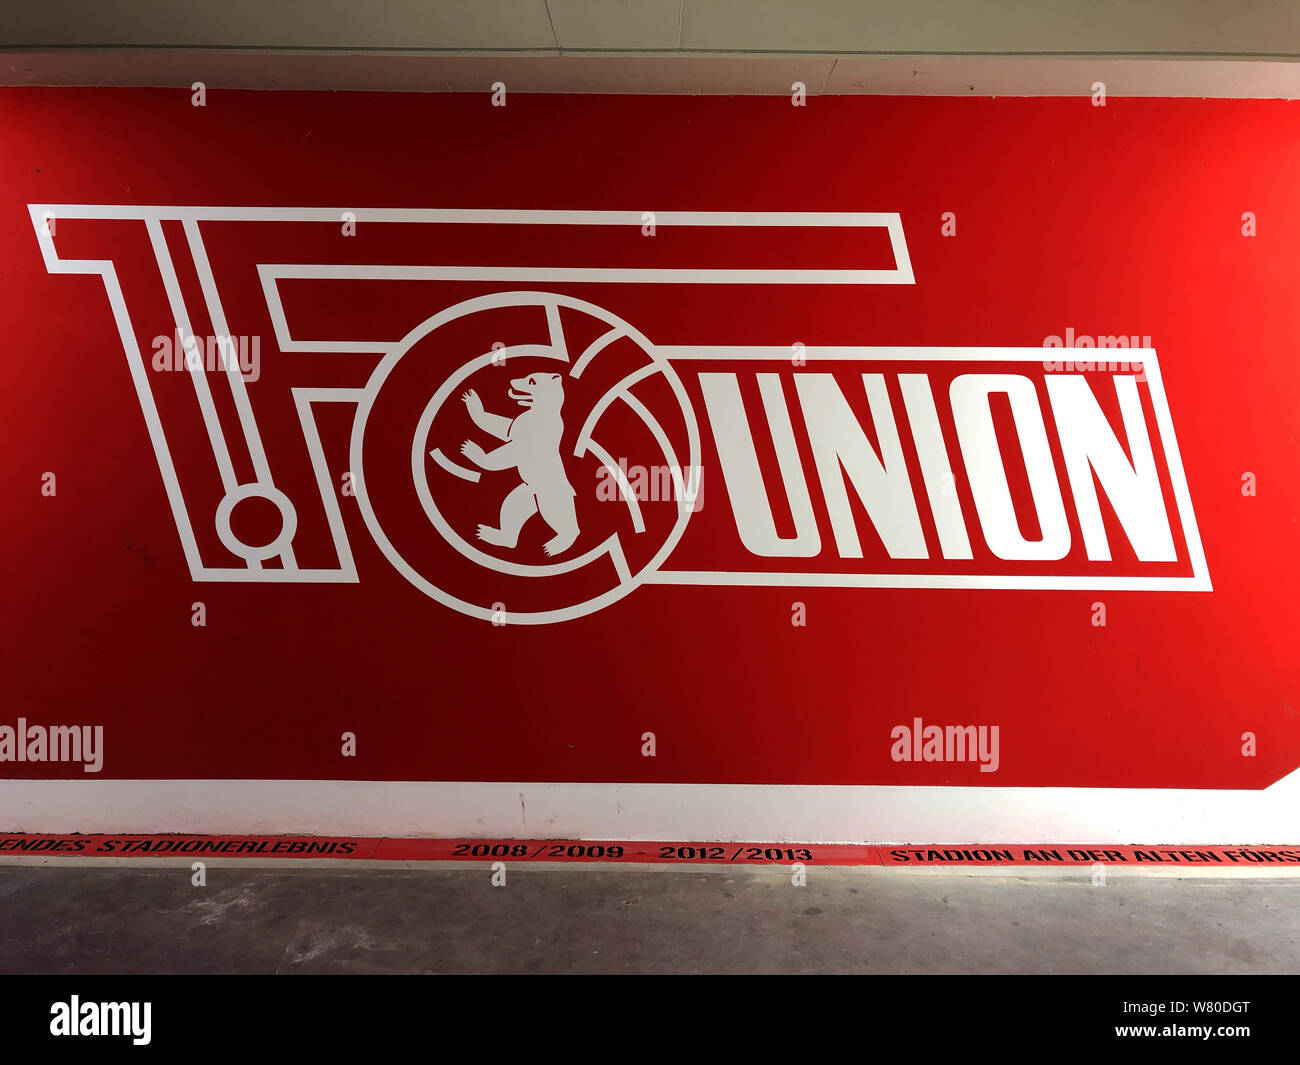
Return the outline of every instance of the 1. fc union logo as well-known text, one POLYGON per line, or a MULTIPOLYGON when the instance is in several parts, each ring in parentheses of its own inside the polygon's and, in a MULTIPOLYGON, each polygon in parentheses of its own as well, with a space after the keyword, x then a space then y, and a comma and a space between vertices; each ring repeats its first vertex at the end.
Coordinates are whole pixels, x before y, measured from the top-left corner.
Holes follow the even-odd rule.
POLYGON ((674 286, 769 286, 789 299, 818 286, 915 284, 898 214, 681 212, 657 214, 650 224, 675 241, 640 240, 649 216, 633 212, 174 207, 30 205, 31 218, 49 271, 102 277, 192 579, 225 582, 359 582, 352 542, 366 532, 392 567, 425 596, 472 617, 536 625, 579 618, 621 599, 643 583, 868 588, 1209 590, 1210 583, 1155 350, 1143 349, 1123 362, 1053 363, 1050 348, 846 347, 829 322, 805 343, 729 344, 700 321, 698 343, 664 343, 651 318, 610 311, 590 294, 649 291, 666 300, 674 286), (889 260, 867 266, 777 265, 740 249, 733 264, 718 263, 718 240, 775 228, 784 234, 884 235, 889 260))

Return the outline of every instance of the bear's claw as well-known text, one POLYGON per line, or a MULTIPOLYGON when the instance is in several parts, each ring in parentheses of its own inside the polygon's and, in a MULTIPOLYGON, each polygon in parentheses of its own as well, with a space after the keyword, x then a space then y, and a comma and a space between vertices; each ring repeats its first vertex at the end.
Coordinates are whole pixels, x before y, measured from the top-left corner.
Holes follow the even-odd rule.
POLYGON ((515 545, 508 541, 500 529, 482 524, 477 525, 477 538, 485 542, 497 546, 512 547, 515 545))
POLYGON ((572 545, 576 538, 576 533, 571 535, 567 534, 558 535, 545 543, 543 547, 544 552, 549 556, 553 556, 566 550, 572 545))

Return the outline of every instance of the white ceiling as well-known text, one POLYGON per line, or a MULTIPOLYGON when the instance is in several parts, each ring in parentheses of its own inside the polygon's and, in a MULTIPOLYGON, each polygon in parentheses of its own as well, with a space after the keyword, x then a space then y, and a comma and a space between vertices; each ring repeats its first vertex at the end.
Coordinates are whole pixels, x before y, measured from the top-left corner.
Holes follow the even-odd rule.
POLYGON ((1042 54, 1291 57, 1300 56, 1300 5, 1291 0, 868 0, 217 0, 2 0, 0 50, 31 47, 150 47, 312 49, 466 52, 498 51, 637 51, 715 53, 1038 55, 1042 54))
POLYGON ((1094 81, 1105 81, 1113 95, 1300 96, 1300 3, 1290 0, 721 0, 221 0, 0 0, 0 84, 185 85, 200 79, 213 86, 478 91, 501 79, 517 91, 789 93, 792 81, 803 81, 811 94, 868 92, 979 95, 1087 95, 1094 81))

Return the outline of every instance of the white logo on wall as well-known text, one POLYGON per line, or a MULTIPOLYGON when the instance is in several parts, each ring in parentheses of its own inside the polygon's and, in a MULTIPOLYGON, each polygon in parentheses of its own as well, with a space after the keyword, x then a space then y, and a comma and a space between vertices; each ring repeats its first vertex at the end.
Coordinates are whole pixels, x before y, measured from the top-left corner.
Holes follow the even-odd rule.
MULTIPOLYGON (((340 505, 338 455, 328 462, 317 421, 330 406, 355 409, 346 466, 361 516, 381 553, 409 583, 440 603, 476 618, 534 625, 576 619, 619 600, 641 584, 878 588, 987 588, 1209 590, 1210 583, 1155 352, 1143 349, 1143 378, 1121 373, 1113 379, 1131 459, 1085 383, 1066 374, 1046 383, 1053 418, 1044 420, 1031 371, 1042 372, 1043 348, 892 348, 691 344, 657 347, 630 323, 594 304, 555 291, 565 286, 912 285, 914 280, 900 217, 896 213, 657 212, 658 228, 778 229, 786 242, 801 230, 884 230, 894 259, 889 268, 615 267, 470 266, 257 261, 262 298, 253 317, 269 314, 278 353, 322 369, 346 354, 381 356, 363 386, 311 385, 291 389, 298 431, 263 437, 265 375, 252 388, 235 360, 214 374, 196 361, 169 381, 190 379, 220 482, 220 495, 209 497, 211 478, 179 478, 169 440, 178 406, 161 406, 138 337, 174 329, 181 345, 198 344, 191 322, 230 337, 225 305, 237 287, 219 283, 204 242, 208 228, 237 223, 242 239, 258 223, 335 227, 338 209, 37 205, 28 206, 48 271, 102 277, 192 578, 196 581, 346 583, 359 581, 340 505), (311 335, 321 324, 301 310, 329 299, 290 299, 293 286, 341 283, 471 282, 508 289, 440 308, 394 342, 391 318, 347 314, 342 335, 311 335), (61 259, 52 223, 128 219, 146 227, 172 320, 137 328, 119 280, 116 259, 61 259), (698 416, 673 366, 696 373, 729 513, 743 548, 691 568, 663 566, 684 535, 702 472, 698 416), (1036 507, 1053 534, 1033 543, 1019 529, 988 409, 990 394, 1010 395, 1036 507), (1092 467, 1137 554, 1131 573, 1112 567, 1092 467), (274 535, 258 543, 237 531, 236 511, 260 504, 278 516, 274 535), (850 487, 885 543, 886 567, 863 558, 850 487), (776 463, 758 457, 741 382, 760 396, 776 463), (899 391, 921 473, 906 469, 889 395, 899 391), (628 470, 670 470, 674 491, 647 494, 631 488, 628 470), (936 396, 920 363, 965 366, 936 396), (791 381, 802 417, 793 421, 777 370, 806 365, 791 381), (1065 444, 1071 493, 1063 493, 1049 454, 1065 444), (882 450, 873 451, 858 417, 865 392, 882 450), (967 526, 974 524, 992 554, 974 570, 967 526), (315 485, 278 481, 272 471, 296 465, 315 474, 315 485), (936 413, 956 420, 961 454, 951 456, 936 413), (785 495, 795 535, 777 528, 771 503, 785 495), (618 486, 615 505, 588 507, 597 483, 618 486), (940 543, 927 542, 919 514, 927 501, 940 543), (958 499, 952 472, 964 469, 974 504, 958 499), (1069 504, 1087 547, 1082 559, 1064 509, 1069 504), (300 563, 296 553, 323 543, 334 553, 300 563), (852 400, 832 369, 849 362, 844 379, 858 378, 852 400), (827 514, 835 543, 824 545, 818 508, 827 514), (805 476, 804 452, 815 458, 816 485, 805 476), (168 241, 163 225, 182 229, 185 241, 168 241), (824 559, 815 571, 789 560, 824 559)), ((349 212, 357 223, 403 228, 476 225, 550 227, 564 248, 565 226, 641 233, 642 212, 373 209, 349 212)))
POLYGON ((353 428, 351 458, 359 508, 380 549, 410 582, 438 601, 473 616, 493 620, 503 602, 510 622, 539 623, 577 618, 624 597, 664 560, 679 541, 691 512, 690 471, 699 469, 699 429, 681 381, 646 338, 623 320, 588 302, 552 293, 505 291, 459 303, 423 322, 385 357, 363 390, 353 428), (373 470, 391 467, 395 455, 374 466, 367 429, 377 407, 426 383, 424 352, 437 345, 439 330, 466 328, 466 318, 483 351, 440 380, 416 422, 408 456, 415 492, 429 522, 461 558, 479 567, 472 598, 443 586, 448 567, 433 564, 427 540, 409 551, 398 547, 399 533, 384 520, 373 470), (641 441, 656 449, 646 462, 674 470, 674 497, 654 503, 638 500, 622 468, 601 440, 601 428, 619 416, 635 419, 645 430, 641 441), (626 513, 618 528, 584 528, 575 506, 575 479, 594 497, 596 477, 571 477, 566 463, 584 459, 620 482, 626 513), (532 309, 539 332, 524 342, 492 348, 498 312, 515 314, 532 309), (449 410, 463 409, 473 426, 500 445, 489 450, 472 438, 455 444, 434 431, 449 410), (675 400, 679 442, 635 392, 653 380, 675 400), (527 531, 538 521, 552 534, 542 544, 543 559, 518 558, 520 534, 527 531), (442 502, 468 482, 484 488, 463 510, 477 515, 469 525, 442 502), (518 607, 517 579, 526 577, 544 597, 543 584, 555 586, 554 598, 518 607), (512 418, 489 410, 475 381, 520 408, 512 418), (579 410, 569 394, 594 377, 608 382, 579 410), (596 337, 578 351, 570 352, 564 319, 596 337), (489 487, 518 479, 497 507, 487 503, 489 487), (569 588, 590 588, 593 570, 601 573, 598 593, 578 599, 569 588), (561 366, 511 377, 511 365, 561 366), (657 507, 670 513, 653 523, 648 512, 657 507), (653 537, 654 543, 627 542, 653 537), (607 373, 606 359, 617 364, 607 373))

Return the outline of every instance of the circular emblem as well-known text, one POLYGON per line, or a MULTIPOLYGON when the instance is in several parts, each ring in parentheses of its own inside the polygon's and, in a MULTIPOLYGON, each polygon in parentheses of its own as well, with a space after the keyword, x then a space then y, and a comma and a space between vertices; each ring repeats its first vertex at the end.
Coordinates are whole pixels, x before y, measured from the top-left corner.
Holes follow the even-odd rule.
POLYGON ((378 547, 407 580, 439 602, 472 616, 504 623, 542 624, 579 618, 622 598, 654 572, 680 540, 699 493, 699 433, 689 401, 678 377, 638 330, 596 305, 550 292, 506 292, 472 299, 446 309, 417 326, 382 361, 365 387, 353 427, 350 458, 358 506, 378 547))

